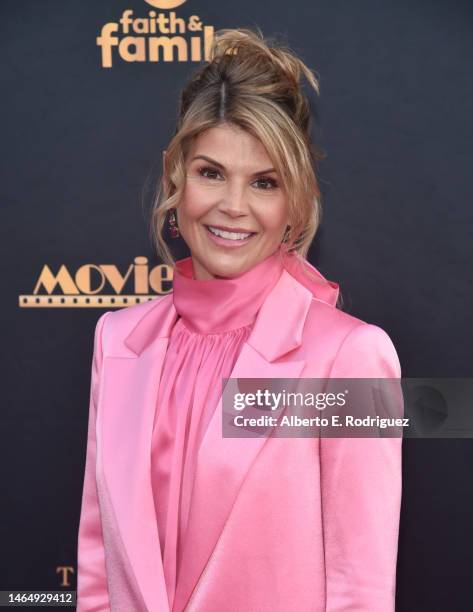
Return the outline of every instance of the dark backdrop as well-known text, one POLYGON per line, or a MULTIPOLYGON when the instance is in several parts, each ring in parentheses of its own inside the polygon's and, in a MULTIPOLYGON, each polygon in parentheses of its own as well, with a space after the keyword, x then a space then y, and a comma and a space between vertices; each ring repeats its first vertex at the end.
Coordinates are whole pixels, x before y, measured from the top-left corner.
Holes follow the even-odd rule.
MULTIPOLYGON (((1 415, 1 560, 0 589, 75 589, 76 547, 84 464, 93 328, 106 303, 72 301, 76 281, 87 294, 87 265, 113 265, 124 273, 137 257, 148 257, 150 266, 159 264, 147 234, 151 190, 160 171, 161 152, 173 133, 179 92, 193 66, 194 61, 125 62, 113 48, 113 67, 104 69, 96 39, 105 23, 116 22, 127 8, 138 18, 153 9, 143 0, 58 1, 4 0, 1 4, 1 169, 3 396, 1 415), (63 284, 38 282, 61 272, 63 284)), ((384 328, 396 344, 405 377, 472 377, 472 155, 472 4, 465 1, 375 0, 352 3, 329 0, 258 3, 246 0, 230 3, 190 0, 173 11, 182 19, 194 14, 213 28, 259 26, 265 35, 280 34, 320 76, 321 97, 312 101, 317 122, 313 136, 327 155, 319 169, 325 216, 309 258, 327 277, 340 283, 347 311, 384 328)), ((410 440, 404 440, 404 482, 397 579, 397 609, 401 611, 472 611, 473 550, 472 442, 468 440, 410 440)), ((90 292, 99 285, 100 275, 92 268, 90 292)), ((116 293, 106 284, 95 297, 116 293)), ((132 283, 120 293, 136 295, 132 283)))

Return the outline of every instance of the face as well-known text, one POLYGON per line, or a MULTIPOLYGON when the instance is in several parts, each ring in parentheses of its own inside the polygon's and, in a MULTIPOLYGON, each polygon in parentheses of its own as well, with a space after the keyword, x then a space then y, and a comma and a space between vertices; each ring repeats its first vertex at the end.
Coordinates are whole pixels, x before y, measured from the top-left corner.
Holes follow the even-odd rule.
POLYGON ((186 160, 187 177, 184 192, 176 214, 179 230, 191 253, 195 278, 200 279, 238 276, 266 258, 278 249, 288 224, 288 204, 279 178, 264 147, 257 138, 235 126, 224 124, 219 127, 208 129, 196 138, 186 160))

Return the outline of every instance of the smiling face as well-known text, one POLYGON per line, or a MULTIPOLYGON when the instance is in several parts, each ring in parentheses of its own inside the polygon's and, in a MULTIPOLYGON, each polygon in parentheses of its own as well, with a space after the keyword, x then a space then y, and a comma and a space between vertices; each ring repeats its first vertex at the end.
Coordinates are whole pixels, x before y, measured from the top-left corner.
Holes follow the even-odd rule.
POLYGON ((177 211, 177 220, 180 232, 191 253, 195 277, 199 279, 237 276, 245 272, 277 250, 283 238, 289 219, 287 200, 278 176, 262 143, 251 134, 235 126, 224 124, 218 127, 208 129, 195 139, 186 159, 186 183, 177 211))

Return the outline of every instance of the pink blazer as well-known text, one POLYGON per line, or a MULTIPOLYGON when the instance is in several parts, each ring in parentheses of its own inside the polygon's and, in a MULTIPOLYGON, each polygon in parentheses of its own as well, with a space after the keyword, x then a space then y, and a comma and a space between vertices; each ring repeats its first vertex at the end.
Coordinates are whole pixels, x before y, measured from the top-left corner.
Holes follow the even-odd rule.
MULTIPOLYGON (((393 612, 395 608, 395 584, 401 489, 401 460, 402 438, 223 438, 221 403, 215 412, 200 448, 189 526, 173 611, 204 612, 393 612)), ((103 314, 96 325, 92 371, 86 464, 78 541, 78 611, 169 612, 150 477, 150 447, 156 396, 170 331, 177 317, 171 294, 141 304, 103 314)), ((396 351, 386 331, 335 308, 339 285, 326 280, 312 265, 305 263, 317 276, 317 281, 308 281, 295 266, 287 266, 261 309, 248 340, 244 344, 231 376, 248 378, 401 377, 401 369, 396 351)))

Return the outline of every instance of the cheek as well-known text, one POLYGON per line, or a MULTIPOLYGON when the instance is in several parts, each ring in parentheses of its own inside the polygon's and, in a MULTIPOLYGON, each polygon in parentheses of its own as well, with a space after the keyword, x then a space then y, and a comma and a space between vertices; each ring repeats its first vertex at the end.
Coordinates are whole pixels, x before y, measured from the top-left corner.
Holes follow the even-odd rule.
POLYGON ((197 185, 190 184, 186 186, 181 202, 180 208, 181 212, 181 216, 185 216, 189 221, 197 220, 207 213, 212 206, 212 202, 210 200, 208 192, 197 185))
POLYGON ((284 229, 288 222, 288 212, 286 203, 283 201, 281 202, 273 202, 271 206, 264 207, 259 210, 259 220, 262 227, 268 232, 278 233, 284 229))

